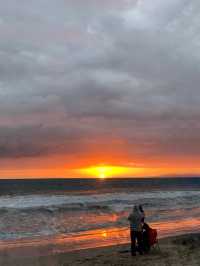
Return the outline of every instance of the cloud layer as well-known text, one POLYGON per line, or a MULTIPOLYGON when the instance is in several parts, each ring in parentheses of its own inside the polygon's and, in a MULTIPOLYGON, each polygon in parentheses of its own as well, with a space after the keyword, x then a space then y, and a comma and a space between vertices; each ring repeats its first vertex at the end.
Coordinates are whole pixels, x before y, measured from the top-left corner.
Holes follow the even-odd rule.
POLYGON ((199 158, 200 154, 200 104, 200 53, 200 3, 196 0, 172 0, 168 1, 158 0, 116 0, 99 1, 95 0, 57 0, 29 0, 11 0, 5 1, 1 0, 0 19, 0 158, 42 157, 62 154, 68 158, 72 157, 80 160, 95 153, 100 155, 108 148, 110 157, 113 149, 117 155, 123 152, 124 159, 120 164, 126 164, 146 158, 153 160, 156 165, 160 158, 166 161, 176 158, 199 158))

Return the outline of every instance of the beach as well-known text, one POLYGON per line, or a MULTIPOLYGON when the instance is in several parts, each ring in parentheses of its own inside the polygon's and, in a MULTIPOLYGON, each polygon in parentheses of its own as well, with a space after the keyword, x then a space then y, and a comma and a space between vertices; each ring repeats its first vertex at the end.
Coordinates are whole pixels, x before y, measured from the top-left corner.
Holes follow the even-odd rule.
POLYGON ((133 258, 130 254, 128 244, 108 247, 89 249, 74 252, 60 253, 52 255, 51 254, 46 256, 39 253, 37 255, 34 251, 31 255, 31 247, 27 255, 23 250, 13 250, 13 249, 1 251, 0 256, 0 265, 5 266, 76 266, 80 265, 87 266, 98 266, 102 265, 123 266, 135 265, 142 266, 146 265, 157 266, 177 266, 181 265, 188 266, 200 266, 200 233, 188 234, 179 236, 175 236, 162 239, 159 241, 159 245, 154 246, 149 254, 142 255, 138 255, 133 258))

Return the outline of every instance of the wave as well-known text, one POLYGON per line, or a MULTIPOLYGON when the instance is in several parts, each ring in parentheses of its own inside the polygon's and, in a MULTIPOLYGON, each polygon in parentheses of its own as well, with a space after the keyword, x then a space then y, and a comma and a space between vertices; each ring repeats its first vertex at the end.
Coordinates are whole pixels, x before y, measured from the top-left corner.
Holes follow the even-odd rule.
MULTIPOLYGON (((0 222, 4 227, 0 234, 0 239, 14 239, 27 238, 35 236, 43 236, 59 234, 67 234, 83 232, 88 230, 101 229, 107 229, 113 226, 122 227, 128 227, 129 226, 127 218, 129 212, 120 213, 116 214, 111 212, 106 214, 99 213, 89 214, 86 211, 79 215, 78 213, 67 214, 63 214, 59 215, 54 209, 53 214, 47 210, 41 209, 40 212, 37 210, 30 210, 27 212, 19 214, 17 209, 8 211, 9 212, 5 214, 0 216, 0 222)), ((200 208, 192 208, 190 209, 186 208, 182 209, 166 210, 168 209, 149 211, 147 210, 146 214, 148 223, 157 223, 157 224, 165 222, 173 223, 173 221, 179 221, 181 227, 181 222, 184 221, 190 223, 190 220, 199 224, 200 219, 200 208)))
POLYGON ((73 204, 98 202, 113 201, 117 202, 126 201, 133 201, 143 199, 171 199, 187 197, 200 197, 200 191, 173 191, 169 192, 165 191, 145 192, 113 193, 98 194, 88 195, 78 196, 80 195, 35 195, 13 196, 0 196, 0 208, 4 207, 17 208, 23 208, 34 207, 54 205, 58 205, 66 203, 73 204))
POLYGON ((0 235, 0 239, 11 239, 28 238, 34 236, 40 236, 60 234, 68 234, 73 232, 77 233, 93 229, 105 229, 114 226, 123 227, 128 225, 127 217, 134 204, 143 204, 146 212, 147 222, 182 221, 186 221, 191 219, 199 221, 200 215, 199 200, 200 202, 200 191, 176 191, 174 192, 156 192, 134 193, 113 193, 89 196, 67 195, 36 195, 4 197, 0 197, 0 224, 1 230, 0 235))
POLYGON ((127 193, 111 193, 91 195, 36 195, 14 196, 0 196, 0 213, 2 214, 9 211, 21 211, 32 212, 36 211, 41 212, 47 212, 51 213, 56 212, 79 211, 83 211, 90 210, 88 211, 120 212, 130 210, 134 204, 143 204, 145 208, 150 210, 153 209, 159 210, 166 209, 176 209, 178 206, 183 208, 187 207, 191 208, 199 205, 200 195, 200 191, 174 191, 170 192, 164 191, 157 191, 153 192, 146 192, 142 193, 137 192, 127 193))

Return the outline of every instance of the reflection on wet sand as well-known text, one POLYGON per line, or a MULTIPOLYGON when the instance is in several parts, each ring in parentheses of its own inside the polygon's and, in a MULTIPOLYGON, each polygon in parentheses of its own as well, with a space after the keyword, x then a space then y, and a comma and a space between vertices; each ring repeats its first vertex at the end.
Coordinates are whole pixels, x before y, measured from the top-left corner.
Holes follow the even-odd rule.
MULTIPOLYGON (((29 254, 34 255, 46 255, 54 253, 66 252, 83 249, 115 245, 120 244, 124 244, 129 242, 129 228, 120 228, 114 227, 116 228, 103 229, 91 230, 80 233, 69 234, 65 235, 61 235, 39 239, 39 238, 19 240, 15 241, 0 241, 0 252, 8 252, 12 250, 13 256, 29 256, 29 254)), ((168 236, 198 231, 200 228, 200 223, 199 219, 191 218, 189 219, 181 220, 165 221, 157 223, 151 223, 151 226, 158 229, 159 234, 159 238, 162 238, 168 236)))

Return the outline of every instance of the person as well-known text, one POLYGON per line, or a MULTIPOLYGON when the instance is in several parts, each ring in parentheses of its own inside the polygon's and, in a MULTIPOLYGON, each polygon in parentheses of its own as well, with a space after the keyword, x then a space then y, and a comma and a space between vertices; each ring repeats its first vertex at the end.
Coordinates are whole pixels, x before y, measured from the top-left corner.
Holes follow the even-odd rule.
POLYGON ((139 209, 142 214, 143 214, 143 217, 141 221, 144 225, 145 220, 144 222, 145 218, 145 213, 142 205, 139 205, 139 209))
POLYGON ((146 254, 147 253, 150 251, 150 244, 149 237, 149 233, 151 229, 148 224, 144 222, 143 227, 143 250, 146 254))
POLYGON ((142 226, 142 220, 144 219, 144 215, 140 210, 138 206, 134 206, 132 213, 129 215, 128 219, 130 223, 130 228, 131 246, 131 252, 132 256, 135 256, 136 254, 136 240, 137 242, 138 247, 138 251, 142 256, 143 252, 143 243, 142 226))
POLYGON ((143 250, 146 254, 147 253, 150 251, 149 236, 150 227, 149 226, 145 221, 145 213, 142 205, 139 205, 139 209, 140 211, 143 215, 143 217, 141 221, 142 223, 142 234, 143 250))

